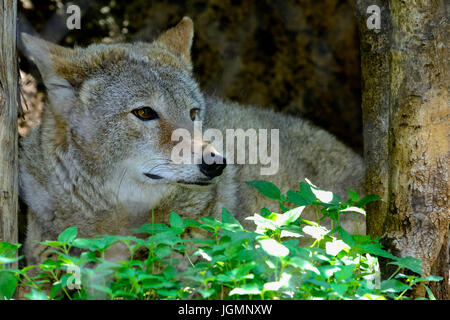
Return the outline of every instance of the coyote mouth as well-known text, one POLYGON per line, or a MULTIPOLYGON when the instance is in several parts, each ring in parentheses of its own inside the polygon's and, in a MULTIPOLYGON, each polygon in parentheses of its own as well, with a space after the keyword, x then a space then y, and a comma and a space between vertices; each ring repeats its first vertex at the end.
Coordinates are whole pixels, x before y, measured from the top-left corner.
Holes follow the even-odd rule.
POLYGON ((177 184, 186 185, 204 186, 207 186, 211 184, 211 182, 207 181, 189 181, 180 180, 176 181, 177 184))
MULTIPOLYGON (((180 184, 178 185, 197 186, 206 186, 211 184, 213 182, 209 181, 190 181, 182 180, 178 180, 174 182, 171 183, 180 184)), ((151 179, 156 180, 158 180, 165 179, 161 176, 149 173, 144 173, 145 176, 151 179)))

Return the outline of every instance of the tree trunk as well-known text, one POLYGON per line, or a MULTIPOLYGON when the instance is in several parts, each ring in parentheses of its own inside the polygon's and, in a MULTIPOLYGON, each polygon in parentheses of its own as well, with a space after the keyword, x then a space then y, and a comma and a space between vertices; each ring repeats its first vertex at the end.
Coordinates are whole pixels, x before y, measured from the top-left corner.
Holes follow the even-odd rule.
POLYGON ((0 0, 0 241, 6 241, 14 243, 18 243, 18 230, 17 226, 18 220, 18 133, 17 124, 18 102, 18 85, 17 87, 18 73, 16 47, 16 0, 0 0))
MULTIPOLYGON (((405 1, 357 0, 355 10, 360 31, 363 90, 362 100, 364 135, 364 153, 367 169, 366 192, 379 195, 383 200, 368 207, 367 228, 369 235, 381 238, 382 243, 393 253, 400 256, 412 256, 422 260, 423 275, 432 274, 442 276, 444 280, 430 285, 437 299, 449 299, 449 257, 448 236, 450 219, 448 171, 449 157, 448 53, 445 42, 448 31, 446 8, 444 1, 415 0, 405 1), (371 15, 366 9, 373 4, 380 8, 380 29, 369 28, 367 21, 371 15)), ((415 296, 425 296, 425 291, 422 286, 413 291, 415 296)))

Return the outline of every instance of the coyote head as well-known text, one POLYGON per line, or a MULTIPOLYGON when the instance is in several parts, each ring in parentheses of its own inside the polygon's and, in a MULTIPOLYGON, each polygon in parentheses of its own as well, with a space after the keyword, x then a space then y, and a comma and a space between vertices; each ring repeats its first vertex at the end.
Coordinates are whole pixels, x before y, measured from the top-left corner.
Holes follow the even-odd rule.
MULTIPOLYGON (((190 53, 193 36, 193 24, 190 18, 184 17, 178 25, 168 30, 152 43, 114 44, 93 44, 86 48, 65 48, 25 34, 22 37, 28 54, 32 57, 39 69, 47 89, 49 102, 44 113, 41 126, 56 152, 72 151, 73 156, 96 175, 103 175, 106 179, 117 181, 126 177, 127 181, 136 185, 161 184, 205 185, 221 174, 225 166, 224 158, 211 148, 209 154, 217 159, 209 164, 204 161, 201 154, 189 164, 176 164, 172 158, 172 148, 181 141, 173 141, 172 134, 175 129, 181 128, 189 130, 194 138, 194 122, 202 119, 206 108, 205 101, 193 76, 190 53)), ((211 145, 201 139, 181 142, 203 147, 211 145)))

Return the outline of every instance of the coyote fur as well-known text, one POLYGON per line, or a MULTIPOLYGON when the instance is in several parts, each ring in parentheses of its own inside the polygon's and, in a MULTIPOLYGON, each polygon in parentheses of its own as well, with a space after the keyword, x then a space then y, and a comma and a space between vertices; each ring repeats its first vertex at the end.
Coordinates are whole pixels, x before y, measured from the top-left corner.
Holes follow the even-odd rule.
MULTIPOLYGON (((132 229, 152 221, 166 223, 172 210, 184 218, 196 219, 202 216, 219 216, 223 208, 228 209, 237 219, 245 224, 245 218, 266 207, 277 212, 278 203, 260 195, 244 182, 255 180, 267 180, 280 187, 282 192, 298 188, 298 182, 306 177, 319 187, 345 196, 347 187, 360 191, 364 172, 362 158, 336 139, 333 135, 298 117, 293 117, 257 107, 243 105, 203 94, 194 77, 190 54, 193 37, 193 21, 186 17, 151 43, 115 44, 93 44, 85 48, 65 48, 25 34, 22 35, 26 50, 38 67, 47 90, 48 101, 43 111, 41 123, 30 135, 21 141, 20 158, 20 196, 28 207, 25 252, 28 263, 37 263, 46 257, 45 249, 38 241, 55 239, 60 232, 71 226, 77 226, 79 236, 86 237, 102 234, 132 235, 132 229), (171 151, 178 142, 172 139, 172 132, 179 127, 194 133, 194 121, 202 121, 203 128, 214 128, 224 131, 230 128, 279 130, 279 171, 273 175, 261 176, 259 164, 230 164, 226 152, 211 147, 211 156, 216 159, 209 164, 195 156, 198 164, 175 164, 171 157, 171 151)), ((193 139, 187 143, 197 147, 214 146, 213 142, 200 139, 193 139)), ((351 232, 353 224, 349 222, 348 227, 351 232)), ((359 227, 364 231, 364 220, 359 227)))

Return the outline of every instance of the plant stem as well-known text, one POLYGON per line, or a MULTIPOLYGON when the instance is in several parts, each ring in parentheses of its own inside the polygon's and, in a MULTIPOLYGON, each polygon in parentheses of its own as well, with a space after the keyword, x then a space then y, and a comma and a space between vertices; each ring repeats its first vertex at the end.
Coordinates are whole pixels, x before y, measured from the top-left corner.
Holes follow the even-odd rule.
POLYGON ((318 225, 319 223, 319 219, 320 221, 319 214, 319 210, 318 205, 314 205, 315 209, 316 217, 318 225))
POLYGON ((400 265, 397 269, 387 280, 391 280, 401 269, 400 265))

